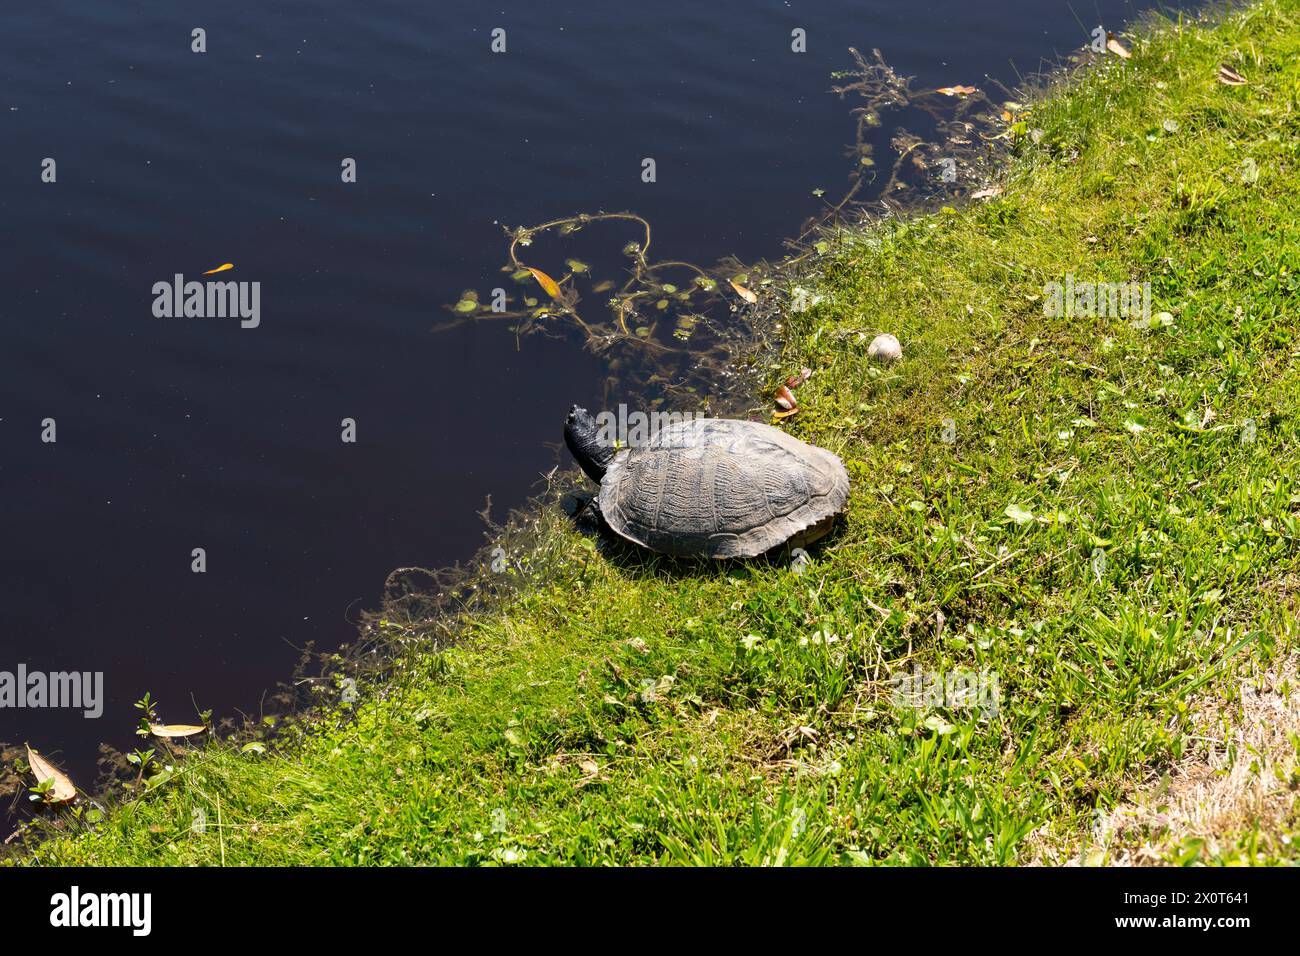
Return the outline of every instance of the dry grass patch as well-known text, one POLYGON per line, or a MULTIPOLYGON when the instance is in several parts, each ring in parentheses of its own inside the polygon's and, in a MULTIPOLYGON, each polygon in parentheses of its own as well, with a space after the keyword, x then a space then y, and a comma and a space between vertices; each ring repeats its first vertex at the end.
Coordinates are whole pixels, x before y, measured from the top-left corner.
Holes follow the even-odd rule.
POLYGON ((1198 725, 1205 749, 1188 757, 1102 818, 1089 841, 1073 851, 1051 850, 1041 834, 1035 862, 1125 866, 1210 863, 1265 862, 1275 854, 1286 854, 1298 825, 1294 803, 1300 786, 1300 656, 1291 656, 1263 674, 1240 682, 1238 696, 1231 701, 1207 700, 1201 703, 1198 725))

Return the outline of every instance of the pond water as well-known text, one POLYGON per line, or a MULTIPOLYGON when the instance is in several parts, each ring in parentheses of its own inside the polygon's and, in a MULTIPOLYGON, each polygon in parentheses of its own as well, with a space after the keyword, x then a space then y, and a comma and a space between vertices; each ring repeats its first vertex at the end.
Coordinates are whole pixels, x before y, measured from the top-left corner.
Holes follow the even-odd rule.
MULTIPOLYGON (((562 458, 556 448, 568 405, 604 401, 608 369, 574 337, 516 339, 505 322, 470 323, 435 333, 462 291, 508 284, 503 229, 584 211, 633 209, 652 223, 658 256, 702 263, 781 256, 783 241, 848 183, 854 104, 829 93, 832 72, 852 66, 847 47, 876 48, 920 86, 1014 82, 1084 44, 1098 22, 1115 30, 1147 5, 1107 0, 911 0, 573 2, 436 0, 302 1, 215 6, 190 0, 8 4, 0 19, 0 528, 0 670, 104 672, 103 717, 86 720, 78 710, 0 709, 0 741, 30 741, 89 785, 99 741, 133 747, 134 701, 150 690, 168 721, 193 721, 197 707, 256 714, 265 689, 288 674, 303 644, 331 647, 349 639, 358 609, 376 606, 384 576, 397 565, 437 566, 469 558, 484 540, 480 513, 489 494, 498 518, 562 458), (153 286, 231 262, 224 279, 259 283, 258 326, 244 329, 237 318, 157 318, 153 286), (206 53, 192 52, 193 28, 206 30, 206 53), (356 159, 356 182, 342 182, 343 159, 356 159), (494 28, 505 29, 506 52, 491 52, 494 28), (341 441, 343 419, 356 421, 356 442, 341 441), (806 31, 806 53, 792 51, 792 30, 806 31), (44 159, 55 159, 55 182, 42 182, 44 159), (643 182, 644 158, 655 159, 655 182, 643 182), (194 548, 204 549, 205 573, 193 573, 194 548), (41 440, 49 418, 57 441, 41 440)), ((636 236, 614 230, 615 247, 636 236)), ((543 261, 561 269, 562 249, 543 261)))

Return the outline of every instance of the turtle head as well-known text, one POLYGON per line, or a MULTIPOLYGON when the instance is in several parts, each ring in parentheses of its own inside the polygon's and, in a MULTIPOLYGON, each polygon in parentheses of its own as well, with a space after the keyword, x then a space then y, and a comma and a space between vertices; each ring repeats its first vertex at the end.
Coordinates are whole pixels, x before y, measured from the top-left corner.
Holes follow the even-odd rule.
POLYGON ((587 410, 575 405, 567 417, 564 432, 565 443, 572 454, 587 475, 598 483, 602 480, 606 470, 615 453, 615 449, 600 442, 599 437, 600 430, 595 419, 587 410))

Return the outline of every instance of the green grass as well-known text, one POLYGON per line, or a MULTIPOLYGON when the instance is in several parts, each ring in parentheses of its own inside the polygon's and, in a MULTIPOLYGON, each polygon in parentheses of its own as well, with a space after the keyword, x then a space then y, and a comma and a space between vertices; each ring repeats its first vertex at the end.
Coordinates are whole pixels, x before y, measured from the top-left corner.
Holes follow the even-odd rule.
MULTIPOLYGON (((220 743, 181 763, 169 781, 91 826, 80 822, 31 848, 31 860, 48 864, 825 864, 829 863, 1008 864, 1028 861, 1042 845, 1072 853, 1102 814, 1207 744, 1194 719, 1204 701, 1233 701, 1239 677, 1296 653, 1295 586, 1300 566, 1300 438, 1297 434, 1300 249, 1300 1, 1267 0, 1223 18, 1140 34, 1129 62, 1113 57, 1059 84, 1032 106, 1008 169, 1003 195, 970 208, 838 235, 801 281, 824 298, 814 309, 786 315, 784 356, 770 383, 807 364, 815 374, 798 392, 804 410, 783 427, 842 455, 855 485, 847 522, 799 575, 778 561, 728 566, 608 558, 552 509, 537 517, 549 556, 531 588, 464 621, 464 642, 442 652, 406 651, 389 682, 257 755, 220 743), (1173 319, 1136 329, 1126 319, 1044 317, 1044 283, 1077 280, 1151 282, 1153 310, 1173 319), (909 708, 895 701, 890 675, 914 669, 996 673, 1001 704, 995 715, 957 707, 909 708), (879 330, 900 335, 906 359, 891 369, 869 367, 865 340, 879 330), (1219 63, 1229 63, 1250 81, 1238 88, 1216 82, 1219 63)), ((1197 854, 1170 851, 1170 862, 1295 862, 1300 825, 1293 811, 1265 829, 1251 822, 1197 854)))

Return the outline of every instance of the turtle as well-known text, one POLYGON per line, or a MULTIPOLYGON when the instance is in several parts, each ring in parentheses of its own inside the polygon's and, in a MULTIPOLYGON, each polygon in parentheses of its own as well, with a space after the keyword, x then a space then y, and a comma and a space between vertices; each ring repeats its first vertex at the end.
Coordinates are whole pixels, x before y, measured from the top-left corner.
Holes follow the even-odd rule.
POLYGON ((606 526, 623 538, 656 552, 681 556, 703 555, 721 559, 754 557, 786 544, 799 547, 823 536, 847 506, 850 479, 840 458, 831 452, 799 440, 768 424, 734 419, 696 418, 664 426, 643 444, 615 449, 602 441, 597 422, 587 410, 574 405, 563 429, 566 444, 582 470, 601 486, 591 504, 606 526))

